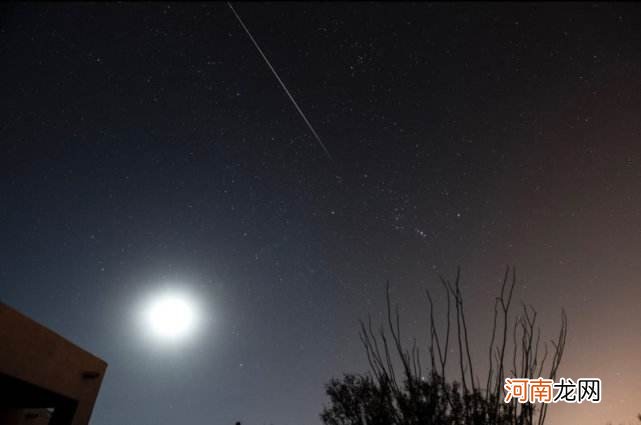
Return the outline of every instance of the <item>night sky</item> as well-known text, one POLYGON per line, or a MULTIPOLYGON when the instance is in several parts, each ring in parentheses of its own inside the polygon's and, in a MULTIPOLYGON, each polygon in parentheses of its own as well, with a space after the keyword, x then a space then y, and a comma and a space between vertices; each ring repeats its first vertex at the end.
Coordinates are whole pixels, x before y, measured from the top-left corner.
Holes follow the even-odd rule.
POLYGON ((485 360, 493 302, 506 264, 515 264, 520 280, 515 296, 536 306, 548 336, 557 332, 562 306, 569 316, 569 336, 561 376, 603 378, 603 402, 599 405, 556 405, 551 410, 550 424, 632 421, 641 408, 641 9, 635 4, 553 4, 239 3, 234 5, 332 154, 327 157, 226 4, 32 4, 2 5, 0 21, 0 299, 106 360, 110 364, 91 423, 97 425, 128 424, 163 425, 193 423, 267 425, 317 425, 325 398, 323 385, 332 377, 368 369, 358 336, 358 318, 382 318, 386 279, 401 308, 407 335, 426 341, 425 288, 439 291, 438 274, 451 277, 460 264, 476 353, 485 360), (171 345, 149 341, 136 319, 143 299, 166 287, 193 293, 203 311, 202 326, 187 343, 171 345))

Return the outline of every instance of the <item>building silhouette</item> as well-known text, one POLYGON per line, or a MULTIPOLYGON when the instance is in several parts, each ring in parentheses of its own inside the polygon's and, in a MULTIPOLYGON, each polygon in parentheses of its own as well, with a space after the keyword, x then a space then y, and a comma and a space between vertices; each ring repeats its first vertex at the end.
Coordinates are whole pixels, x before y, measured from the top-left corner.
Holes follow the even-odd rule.
POLYGON ((8 306, 0 302, 0 425, 87 425, 93 409, 107 365, 104 361, 71 343, 59 335, 8 306))

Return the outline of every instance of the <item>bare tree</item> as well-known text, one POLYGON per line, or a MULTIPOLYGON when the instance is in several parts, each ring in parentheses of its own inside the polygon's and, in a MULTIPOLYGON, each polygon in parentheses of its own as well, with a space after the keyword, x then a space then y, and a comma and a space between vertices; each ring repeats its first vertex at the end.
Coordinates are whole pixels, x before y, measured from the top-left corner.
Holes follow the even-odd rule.
POLYGON ((427 290, 428 333, 427 359, 424 359, 415 339, 409 347, 404 346, 401 334, 401 321, 398 306, 392 306, 388 282, 386 290, 386 323, 375 329, 370 318, 360 324, 360 336, 371 371, 365 375, 346 375, 341 379, 334 379, 326 386, 331 405, 324 407, 321 417, 326 425, 422 425, 426 424, 497 425, 543 425, 546 419, 548 405, 543 403, 539 409, 531 404, 520 404, 515 400, 505 404, 502 392, 506 371, 513 377, 534 379, 545 375, 554 380, 564 352, 567 330, 567 317, 562 310, 560 330, 556 338, 541 344, 541 333, 537 323, 537 312, 531 305, 522 304, 517 314, 513 315, 513 295, 517 280, 515 269, 506 268, 500 294, 495 300, 491 337, 489 342, 487 376, 482 385, 475 372, 461 287, 460 267, 453 281, 440 277, 446 296, 446 312, 442 328, 437 327, 432 294, 427 290), (446 379, 452 343, 456 345, 457 356, 455 360, 459 375, 457 379, 446 379), (424 374, 423 365, 426 360, 429 368, 424 374))

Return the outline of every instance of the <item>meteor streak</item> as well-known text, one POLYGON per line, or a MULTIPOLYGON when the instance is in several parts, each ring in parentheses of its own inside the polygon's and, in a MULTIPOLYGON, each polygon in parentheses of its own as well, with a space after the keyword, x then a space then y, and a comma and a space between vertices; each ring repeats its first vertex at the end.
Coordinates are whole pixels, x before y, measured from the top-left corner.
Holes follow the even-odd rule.
POLYGON ((331 155, 319 135, 315 130, 310 122, 294 98, 263 51, 243 21, 230 2, 227 2, 227 4, 248 36, 258 51, 281 86, 310 130, 314 137, 329 159, 332 159, 331 155))

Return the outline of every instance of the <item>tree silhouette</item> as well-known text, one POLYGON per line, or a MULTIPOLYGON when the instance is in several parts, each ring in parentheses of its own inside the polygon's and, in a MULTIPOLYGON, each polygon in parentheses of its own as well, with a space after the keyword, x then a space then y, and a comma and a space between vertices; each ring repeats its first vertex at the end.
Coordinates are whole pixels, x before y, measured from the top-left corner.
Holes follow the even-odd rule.
POLYGON ((429 320, 429 340, 426 356, 422 355, 415 340, 411 347, 404 346, 402 341, 399 308, 392 306, 388 283, 386 293, 387 321, 375 331, 371 319, 360 323, 360 336, 369 364, 369 374, 345 374, 342 378, 330 380, 325 389, 330 401, 322 411, 321 418, 326 425, 539 425, 545 424, 548 405, 519 404, 515 399, 506 404, 503 400, 503 384, 506 376, 535 379, 542 376, 547 364, 547 377, 554 380, 565 348, 567 329, 567 317, 562 310, 560 330, 556 339, 541 344, 541 334, 537 322, 537 313, 532 306, 523 304, 518 315, 511 314, 513 293, 517 281, 515 270, 508 267, 505 272, 500 294, 495 300, 491 339, 489 345, 487 378, 481 383, 474 370, 463 299, 460 287, 460 267, 453 283, 446 279, 440 278, 447 297, 447 309, 444 329, 437 329, 431 293, 426 291, 429 320), (454 364, 459 371, 457 379, 447 379, 448 364, 451 360, 450 354, 458 354, 454 364), (428 361, 428 367, 424 372, 423 357, 428 361))

